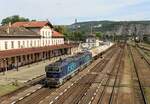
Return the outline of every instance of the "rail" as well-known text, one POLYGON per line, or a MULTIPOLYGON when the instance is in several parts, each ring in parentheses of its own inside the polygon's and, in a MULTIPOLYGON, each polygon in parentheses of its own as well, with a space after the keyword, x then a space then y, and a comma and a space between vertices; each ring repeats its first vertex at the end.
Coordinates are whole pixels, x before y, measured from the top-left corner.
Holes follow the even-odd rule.
MULTIPOLYGON (((112 76, 109 76, 108 79, 107 79, 105 84, 106 84, 104 87, 100 96, 99 101, 98 99, 98 104, 101 104, 102 101, 105 94, 105 93, 107 86, 106 85, 108 85, 111 78, 110 77, 112 76)), ((109 104, 112 102, 114 89, 115 87, 115 85, 114 86, 113 84, 113 88, 109 99, 109 104)), ((115 60, 115 62, 112 69, 110 73, 112 73, 115 69, 116 65, 118 61, 117 62, 118 56, 115 60)), ((121 60, 121 49, 118 55, 120 57, 119 60, 120 61, 121 60)), ((119 71, 119 66, 117 69, 117 75, 116 76, 118 76, 118 71, 119 73, 118 69, 119 71)), ((114 84, 115 84, 116 84, 117 77, 115 79, 115 80, 114 84)), ((121 63, 119 61, 119 64, 121 63)))
POLYGON ((137 67, 134 59, 133 54, 131 50, 131 47, 129 45, 128 47, 130 54, 133 64, 135 71, 137 77, 140 90, 144 104, 148 104, 147 100, 145 96, 144 90, 142 86, 141 81, 139 77, 138 70, 137 72, 137 67))

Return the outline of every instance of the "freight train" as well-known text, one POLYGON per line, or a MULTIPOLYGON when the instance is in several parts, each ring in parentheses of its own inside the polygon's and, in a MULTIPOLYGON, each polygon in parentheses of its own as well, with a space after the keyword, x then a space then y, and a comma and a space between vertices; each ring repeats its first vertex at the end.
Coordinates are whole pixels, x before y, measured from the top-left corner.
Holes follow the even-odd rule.
POLYGON ((64 83, 65 81, 69 79, 85 67, 89 64, 91 63, 92 59, 92 53, 87 51, 83 52, 81 52, 76 54, 76 55, 63 59, 59 59, 61 60, 55 62, 55 63, 50 64, 45 67, 46 76, 45 85, 51 87, 58 87, 64 83))

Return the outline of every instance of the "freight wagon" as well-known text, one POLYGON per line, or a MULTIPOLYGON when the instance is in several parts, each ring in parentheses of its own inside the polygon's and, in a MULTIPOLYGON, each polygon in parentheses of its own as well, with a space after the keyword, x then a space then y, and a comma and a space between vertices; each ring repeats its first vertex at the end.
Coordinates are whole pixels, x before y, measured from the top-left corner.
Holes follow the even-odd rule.
POLYGON ((65 59, 60 59, 60 60, 55 62, 55 63, 50 64, 45 67, 46 76, 45 85, 51 87, 57 87, 63 84, 66 80, 70 78, 81 70, 89 64, 91 63, 92 59, 92 53, 87 51, 86 52, 78 53, 75 55, 71 57, 69 57, 65 59))

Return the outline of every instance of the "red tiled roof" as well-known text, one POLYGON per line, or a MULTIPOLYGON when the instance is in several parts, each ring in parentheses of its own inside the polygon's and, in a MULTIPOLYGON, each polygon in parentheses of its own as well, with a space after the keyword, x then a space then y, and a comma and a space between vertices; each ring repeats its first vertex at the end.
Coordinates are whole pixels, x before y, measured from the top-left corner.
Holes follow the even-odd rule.
POLYGON ((73 47, 76 45, 68 44, 61 44, 63 45, 58 45, 48 46, 42 47, 32 48, 28 48, 16 49, 10 50, 0 51, 0 58, 5 58, 17 56, 21 55, 25 55, 29 54, 42 52, 45 51, 58 49, 69 48, 73 47))
POLYGON ((63 34, 62 34, 58 32, 53 30, 52 33, 52 37, 64 37, 63 34))
POLYGON ((30 22, 17 22, 13 24, 12 25, 12 26, 17 27, 22 27, 20 26, 25 27, 42 27, 49 24, 52 25, 47 21, 32 21, 30 22))

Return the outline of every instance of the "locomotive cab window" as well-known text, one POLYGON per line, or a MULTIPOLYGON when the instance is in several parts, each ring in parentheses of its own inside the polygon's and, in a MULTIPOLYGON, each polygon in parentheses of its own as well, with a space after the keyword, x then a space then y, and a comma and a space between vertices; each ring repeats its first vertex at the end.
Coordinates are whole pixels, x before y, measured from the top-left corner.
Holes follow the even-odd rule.
POLYGON ((59 67, 50 67, 49 66, 48 71, 52 71, 59 72, 59 70, 60 72, 59 67))

